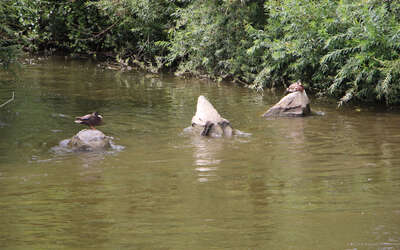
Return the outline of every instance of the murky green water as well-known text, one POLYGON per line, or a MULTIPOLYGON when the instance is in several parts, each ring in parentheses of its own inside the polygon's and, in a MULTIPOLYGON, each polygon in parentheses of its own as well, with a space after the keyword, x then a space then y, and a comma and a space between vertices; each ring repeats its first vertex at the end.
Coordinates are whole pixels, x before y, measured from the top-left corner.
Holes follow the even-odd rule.
POLYGON ((193 80, 176 79, 170 76, 153 77, 139 73, 119 73, 101 69, 91 62, 58 59, 54 58, 26 68, 20 75, 19 84, 1 84, 0 95, 2 103, 16 90, 16 100, 0 111, 0 249, 272 249, 400 249, 400 113, 349 109, 336 110, 335 104, 312 102, 312 108, 327 115, 292 119, 264 119, 259 116, 281 97, 267 93, 263 96, 243 88, 193 80), (61 152, 54 147, 62 140, 70 137, 85 127, 73 123, 73 117, 95 111, 102 113, 107 124, 98 128, 106 134, 114 137, 114 143, 125 148, 104 153, 75 153, 61 152), (234 127, 253 135, 228 139, 211 139, 196 137, 183 133, 195 112, 197 96, 205 95, 223 116, 231 121, 234 127))

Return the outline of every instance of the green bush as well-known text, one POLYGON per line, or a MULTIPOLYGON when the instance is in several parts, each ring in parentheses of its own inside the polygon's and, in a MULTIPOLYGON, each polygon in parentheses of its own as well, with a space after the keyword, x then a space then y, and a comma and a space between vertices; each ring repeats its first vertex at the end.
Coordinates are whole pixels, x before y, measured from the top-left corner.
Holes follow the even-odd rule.
POLYGON ((330 1, 326 0, 318 1, 295 0, 275 1, 265 1, 265 8, 269 15, 268 22, 264 30, 247 29, 254 38, 254 43, 249 51, 250 55, 262 52, 262 68, 259 72, 254 82, 255 87, 281 86, 291 81, 302 79, 311 90, 320 94, 339 98, 339 105, 351 100, 367 102, 372 101, 384 101, 388 104, 400 104, 399 92, 400 84, 398 79, 399 69, 400 35, 399 16, 399 3, 395 1, 370 1, 330 1))
POLYGON ((172 27, 171 20, 173 20, 172 14, 178 6, 184 6, 186 1, 179 1, 123 0, 119 1, 107 0, 98 1, 82 0, 61 1, 55 0, 42 1, 38 0, 8 0, 0 3, 0 13, 5 21, 1 24, 0 28, 1 35, 6 31, 10 34, 6 39, 0 40, 1 45, 8 43, 12 45, 20 45, 26 50, 33 52, 45 50, 60 50, 70 53, 95 54, 102 53, 116 57, 132 59, 132 61, 145 61, 154 62, 157 56, 162 56, 166 54, 165 42, 168 36, 168 30, 172 27))
POLYGON ((176 26, 171 31, 171 38, 167 60, 168 65, 177 65, 179 74, 204 75, 216 79, 233 79, 247 82, 251 81, 258 59, 247 56, 246 51, 252 44, 251 38, 246 34, 246 25, 251 24, 262 27, 265 20, 264 14, 262 9, 263 1, 253 1, 249 2, 236 0, 228 1, 216 1, 193 1, 190 5, 185 8, 178 9, 175 14, 177 18, 176 26))
POLYGON ((400 90, 400 82, 398 76, 400 72, 399 62, 400 44, 400 3, 393 1, 386 1, 386 4, 382 4, 382 1, 373 1, 353 3, 353 1, 344 1, 338 6, 337 13, 339 14, 338 19, 342 27, 326 41, 325 47, 328 51, 321 60, 321 65, 330 71, 333 78, 327 92, 335 96, 341 96, 340 103, 347 102, 351 100, 364 101, 384 101, 388 104, 400 103, 399 88, 400 90))
POLYGON ((17 37, 16 35, 17 31, 13 29, 11 25, 13 21, 13 17, 9 14, 10 4, 9 2, 0 2, 0 20, 3 20, 0 23, 0 64, 3 68, 7 69, 11 63, 12 64, 15 60, 20 52, 19 47, 17 41, 17 37))
POLYGON ((95 8, 90 9, 85 5, 85 1, 62 1, 50 0, 46 1, 34 0, 9 0, 1 3, 1 7, 3 10, 3 26, 5 30, 11 31, 6 39, 15 44, 21 45, 26 50, 32 52, 36 52, 40 50, 55 48, 66 50, 70 52, 88 52, 90 45, 88 36, 95 32, 97 26, 92 24, 101 20, 95 12, 95 8))
POLYGON ((283 87, 291 81, 300 79, 311 88, 314 87, 311 83, 317 82, 321 83, 325 80, 320 71, 320 59, 326 51, 324 48, 325 41, 337 26, 336 20, 334 18, 335 14, 336 2, 327 0, 316 1, 300 0, 271 1, 265 1, 265 10, 268 14, 268 22, 263 30, 248 29, 249 34, 254 38, 253 45, 248 51, 249 56, 257 55, 261 54, 262 60, 258 74, 253 84, 257 88, 278 86, 283 87))
POLYGON ((157 57, 166 55, 166 45, 168 45, 168 30, 172 27, 174 19, 172 15, 179 6, 183 6, 185 1, 160 0, 156 1, 148 0, 124 0, 118 1, 102 0, 97 2, 93 2, 90 6, 96 6, 99 12, 104 18, 109 20, 109 26, 103 31, 107 30, 107 34, 103 36, 104 39, 101 45, 102 50, 111 50, 117 53, 121 59, 126 58, 136 62, 141 61, 152 63, 156 61, 157 57))

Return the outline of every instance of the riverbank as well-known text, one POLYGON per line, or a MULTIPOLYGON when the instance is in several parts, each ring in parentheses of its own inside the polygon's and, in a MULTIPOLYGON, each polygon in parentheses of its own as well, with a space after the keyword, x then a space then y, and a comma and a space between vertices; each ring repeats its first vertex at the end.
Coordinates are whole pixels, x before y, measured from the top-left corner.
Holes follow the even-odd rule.
POLYGON ((172 71, 179 75, 210 78, 215 81, 225 81, 238 82, 254 89, 284 88, 294 81, 301 80, 311 94, 335 98, 340 105, 351 102, 383 104, 389 107, 400 104, 400 48, 399 43, 400 1, 331 1, 327 0, 315 2, 286 0, 282 1, 142 1, 123 0, 119 1, 96 1, 82 0, 58 2, 51 2, 20 0, 9 0, 0 2, 0 16, 4 22, 0 26, 0 63, 7 65, 17 46, 31 53, 42 51, 61 51, 68 54, 84 54, 96 57, 107 57, 110 67, 118 66, 124 70, 137 67, 151 72, 172 71))

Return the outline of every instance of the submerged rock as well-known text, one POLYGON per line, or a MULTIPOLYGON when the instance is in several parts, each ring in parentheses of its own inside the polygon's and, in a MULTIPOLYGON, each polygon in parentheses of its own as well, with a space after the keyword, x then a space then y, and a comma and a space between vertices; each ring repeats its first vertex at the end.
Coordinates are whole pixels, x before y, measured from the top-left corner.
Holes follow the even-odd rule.
POLYGON ((310 103, 309 99, 303 87, 300 82, 296 82, 290 86, 287 90, 289 94, 285 96, 276 104, 263 114, 263 117, 277 116, 296 117, 305 116, 311 114, 310 103))
POLYGON ((232 128, 231 124, 227 119, 223 118, 208 100, 203 96, 199 96, 198 99, 196 113, 194 117, 193 115, 192 122, 192 129, 200 134, 200 135, 205 136, 218 137, 225 136, 229 137, 235 134, 236 130, 232 128))
POLYGON ((111 147, 111 137, 106 136, 106 135, 99 130, 95 129, 84 129, 79 132, 74 136, 71 139, 68 144, 73 150, 78 151, 86 151, 105 150, 111 147))

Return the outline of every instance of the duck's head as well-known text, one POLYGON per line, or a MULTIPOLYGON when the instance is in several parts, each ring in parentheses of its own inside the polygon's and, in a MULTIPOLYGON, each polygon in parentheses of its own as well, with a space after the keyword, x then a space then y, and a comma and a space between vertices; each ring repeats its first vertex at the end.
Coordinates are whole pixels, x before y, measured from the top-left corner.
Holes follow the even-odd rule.
POLYGON ((300 92, 304 91, 304 86, 302 84, 300 80, 296 81, 298 82, 293 83, 286 89, 285 94, 289 93, 300 92))
POLYGON ((103 118, 97 111, 92 114, 96 117, 98 117, 102 119, 103 118))

